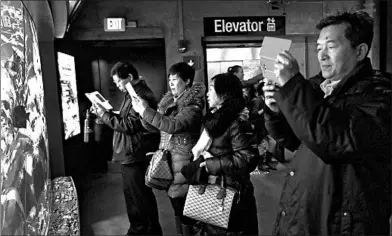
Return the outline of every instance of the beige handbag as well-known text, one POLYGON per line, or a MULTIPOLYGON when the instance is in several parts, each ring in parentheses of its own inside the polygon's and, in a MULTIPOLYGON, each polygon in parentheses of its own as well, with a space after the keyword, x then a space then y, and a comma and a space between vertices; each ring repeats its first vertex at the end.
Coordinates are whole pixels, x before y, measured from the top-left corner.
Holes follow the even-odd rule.
POLYGON ((196 220, 213 225, 223 228, 227 229, 228 227, 230 217, 230 213, 236 197, 237 197, 237 192, 234 188, 224 186, 224 177, 222 177, 221 185, 214 184, 202 185, 190 185, 186 199, 184 208, 183 215, 196 220))
MULTIPOLYGON (((183 215, 196 220, 227 229, 228 227, 232 206, 237 195, 237 191, 235 189, 225 186, 224 181, 224 176, 221 176, 221 185, 216 184, 198 185, 189 185, 188 191, 183 212, 183 215)), ((200 138, 192 151, 204 155, 208 153, 206 151, 211 144, 212 140, 204 129, 200 138)))

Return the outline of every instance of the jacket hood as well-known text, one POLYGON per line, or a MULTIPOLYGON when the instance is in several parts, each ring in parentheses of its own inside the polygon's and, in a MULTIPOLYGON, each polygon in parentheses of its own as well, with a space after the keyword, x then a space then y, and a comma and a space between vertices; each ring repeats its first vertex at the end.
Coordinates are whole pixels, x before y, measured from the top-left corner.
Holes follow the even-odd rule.
POLYGON ((213 113, 209 110, 203 120, 204 126, 211 138, 216 138, 222 135, 230 126, 236 119, 240 117, 240 113, 242 112, 245 107, 245 103, 244 99, 231 99, 225 101, 220 108, 213 113))
POLYGON ((184 107, 193 104, 203 107, 205 94, 206 89, 204 85, 200 83, 194 83, 193 86, 185 90, 183 95, 174 103, 174 99, 173 95, 170 91, 165 94, 162 98, 158 105, 158 111, 162 113, 164 113, 168 108, 176 105, 180 107, 184 107))

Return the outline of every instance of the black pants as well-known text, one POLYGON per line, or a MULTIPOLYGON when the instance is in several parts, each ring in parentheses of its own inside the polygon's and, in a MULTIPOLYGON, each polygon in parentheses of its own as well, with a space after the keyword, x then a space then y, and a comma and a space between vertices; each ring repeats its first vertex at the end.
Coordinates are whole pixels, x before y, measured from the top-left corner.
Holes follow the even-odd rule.
POLYGON ((192 219, 183 215, 183 211, 185 204, 186 197, 172 198, 169 197, 170 200, 173 208, 175 217, 178 217, 181 221, 182 224, 187 225, 191 225, 195 223, 195 220, 192 219))
POLYGON ((145 185, 144 178, 147 167, 147 165, 143 163, 134 163, 132 164, 128 164, 122 165, 122 177, 124 194, 130 226, 128 234, 133 235, 162 235, 162 230, 159 223, 159 219, 156 199, 152 189, 145 185))

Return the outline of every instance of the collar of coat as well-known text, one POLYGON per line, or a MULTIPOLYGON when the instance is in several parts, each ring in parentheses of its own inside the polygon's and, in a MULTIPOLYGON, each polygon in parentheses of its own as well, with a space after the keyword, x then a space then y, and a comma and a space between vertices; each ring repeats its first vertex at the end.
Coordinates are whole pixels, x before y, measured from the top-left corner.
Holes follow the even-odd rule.
MULTIPOLYGON (((333 91, 329 97, 335 97, 343 92, 344 94, 349 95, 361 93, 374 93, 375 89, 381 92, 391 92, 391 74, 383 73, 379 71, 373 70, 370 58, 366 58, 361 62, 347 75, 342 79, 333 91)), ((326 79, 322 77, 321 72, 311 79, 319 85, 326 79)))
POLYGON ((230 126, 237 118, 240 118, 240 114, 245 107, 245 103, 244 99, 227 99, 217 111, 213 113, 210 111, 208 111, 203 120, 204 127, 208 133, 211 138, 216 138, 221 136, 230 126))
POLYGON ((194 83, 193 86, 185 90, 183 94, 175 101, 173 95, 170 91, 165 94, 161 100, 158 105, 158 111, 163 114, 167 111, 168 108, 177 106, 180 107, 184 107, 194 103, 202 106, 202 104, 197 104, 198 103, 202 103, 204 102, 205 90, 206 90, 204 85, 200 83, 194 83))

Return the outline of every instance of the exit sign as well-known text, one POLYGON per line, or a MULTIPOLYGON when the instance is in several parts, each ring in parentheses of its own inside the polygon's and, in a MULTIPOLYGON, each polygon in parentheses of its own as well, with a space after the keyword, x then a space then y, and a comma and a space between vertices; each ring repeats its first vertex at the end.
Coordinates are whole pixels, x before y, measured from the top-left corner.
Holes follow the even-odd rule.
POLYGON ((110 32, 124 32, 125 30, 125 19, 123 18, 105 18, 104 23, 104 30, 110 32))

